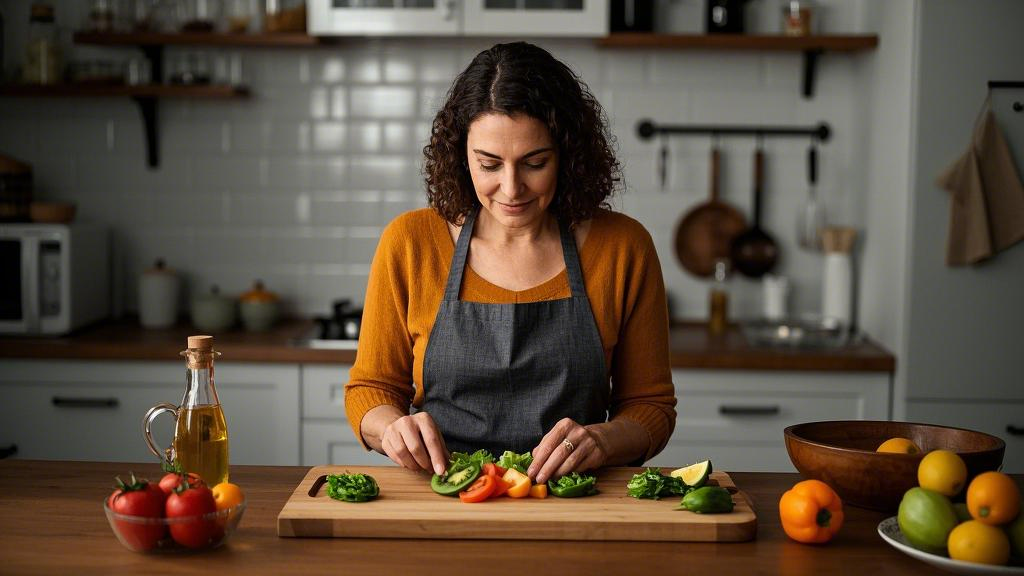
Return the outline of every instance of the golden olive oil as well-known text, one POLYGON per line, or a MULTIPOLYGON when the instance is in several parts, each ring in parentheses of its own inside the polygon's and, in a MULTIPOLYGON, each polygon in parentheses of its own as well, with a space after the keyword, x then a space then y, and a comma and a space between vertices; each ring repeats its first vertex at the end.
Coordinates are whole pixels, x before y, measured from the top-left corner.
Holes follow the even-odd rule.
POLYGON ((190 408, 180 408, 178 415, 174 443, 175 456, 184 471, 199 474, 208 486, 212 487, 229 479, 229 457, 228 434, 225 417, 221 405, 202 405, 190 408))

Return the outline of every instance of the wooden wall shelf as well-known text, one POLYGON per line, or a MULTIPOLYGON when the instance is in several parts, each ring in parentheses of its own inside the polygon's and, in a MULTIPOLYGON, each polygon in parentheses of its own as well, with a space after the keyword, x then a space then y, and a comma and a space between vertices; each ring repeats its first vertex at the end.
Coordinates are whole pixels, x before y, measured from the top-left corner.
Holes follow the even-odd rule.
POLYGON ((145 32, 114 33, 79 31, 74 34, 74 43, 107 46, 152 46, 175 45, 237 47, 314 47, 322 45, 336 44, 335 40, 311 36, 304 33, 281 33, 233 34, 212 32, 208 33, 167 33, 145 32))
POLYGON ((680 35, 645 33, 615 33, 597 40, 599 47, 616 48, 711 50, 799 52, 803 55, 802 95, 807 98, 813 97, 815 73, 818 57, 826 51, 850 53, 872 50, 878 47, 878 35, 826 35, 795 37, 779 35, 742 35, 720 34, 707 35, 687 34, 680 35))

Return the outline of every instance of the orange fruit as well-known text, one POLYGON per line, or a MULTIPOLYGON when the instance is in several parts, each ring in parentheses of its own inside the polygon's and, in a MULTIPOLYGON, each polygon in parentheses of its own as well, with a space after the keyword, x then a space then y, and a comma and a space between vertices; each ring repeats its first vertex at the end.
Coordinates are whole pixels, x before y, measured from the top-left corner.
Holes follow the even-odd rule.
POLYGON ((918 483, 921 487, 938 492, 946 496, 952 497, 958 494, 963 488, 966 482, 967 474, 967 469, 963 460, 956 453, 946 450, 933 450, 924 456, 918 466, 918 483))
POLYGON ((217 511, 233 508, 245 500, 244 494, 238 485, 227 482, 222 482, 212 488, 213 495, 216 505, 217 511))
POLYGON ((1006 534, 999 528, 975 520, 961 523, 950 532, 947 545, 949 557, 956 560, 994 565, 1004 565, 1008 562, 1010 555, 1010 545, 1006 534))
POLYGON ((883 442, 876 450, 878 452, 908 454, 916 454, 920 452, 920 448, 912 441, 908 439, 900 437, 894 437, 883 442))
POLYGON ((972 480, 967 490, 966 499, 969 512, 974 519, 989 525, 998 525, 1008 523, 1016 517, 1020 509, 1020 493, 1016 484, 1007 474, 991 471, 980 474, 972 480))

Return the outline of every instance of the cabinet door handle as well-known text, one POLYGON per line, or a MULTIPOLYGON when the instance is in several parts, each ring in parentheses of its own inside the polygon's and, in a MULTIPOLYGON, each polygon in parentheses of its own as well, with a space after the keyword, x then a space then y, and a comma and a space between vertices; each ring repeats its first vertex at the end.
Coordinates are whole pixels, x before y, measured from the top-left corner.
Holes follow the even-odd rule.
POLYGON ((1024 427, 1020 427, 1010 424, 1006 425, 1006 432, 1011 435, 1016 436, 1024 436, 1024 427))
POLYGON ((761 406, 751 405, 720 405, 718 410, 720 415, 735 416, 748 416, 755 415, 759 416, 770 415, 776 415, 780 413, 780 407, 777 405, 765 405, 761 406))
POLYGON ((57 407, 68 408, 116 408, 119 404, 118 398, 86 398, 64 397, 54 396, 52 399, 52 404, 57 407))

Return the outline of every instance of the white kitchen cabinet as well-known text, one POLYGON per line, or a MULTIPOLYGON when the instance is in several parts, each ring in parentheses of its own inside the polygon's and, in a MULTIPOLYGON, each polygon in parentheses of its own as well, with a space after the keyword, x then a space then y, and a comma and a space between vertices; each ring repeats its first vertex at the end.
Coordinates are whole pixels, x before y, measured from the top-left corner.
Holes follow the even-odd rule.
POLYGON ((381 454, 364 449, 354 434, 345 414, 344 401, 344 386, 349 378, 349 365, 326 364, 322 365, 302 365, 302 464, 309 466, 328 464, 373 465, 388 465, 392 462, 381 454))
POLYGON ((956 402, 912 400, 907 402, 907 421, 952 426, 985 432, 1001 438, 1006 444, 1003 463, 1003 471, 1017 474, 1024 473, 1024 402, 1018 401, 985 402, 963 401, 956 402))
POLYGON ((716 469, 725 470, 795 472, 786 452, 783 431, 789 425, 812 421, 860 419, 885 420, 890 418, 891 374, 883 372, 763 372, 704 370, 673 370, 673 377, 678 401, 676 427, 667 447, 648 465, 676 467, 711 458, 716 469))
MULTIPOLYGON (((5 360, 0 371, 0 445, 17 444, 17 458, 117 461, 155 461, 142 438, 142 419, 147 409, 160 402, 179 403, 185 388, 185 370, 183 362, 46 360, 5 360)), ((216 387, 228 421, 230 464, 298 465, 300 458, 299 427, 299 365, 219 362, 216 367, 216 387)), ((161 415, 153 427, 155 440, 161 445, 170 445, 174 423, 169 415, 161 415)))
POLYGON ((597 37, 607 36, 609 30, 609 0, 465 0, 463 33, 468 36, 506 36, 515 35, 546 36, 597 37))
POLYGON ((311 35, 324 36, 460 36, 602 37, 608 35, 609 7, 608 0, 313 0, 309 4, 308 30, 311 35))
POLYGON ((409 35, 457 35, 461 27, 460 0, 314 0, 309 3, 308 34, 327 36, 333 35, 376 36, 409 35))

